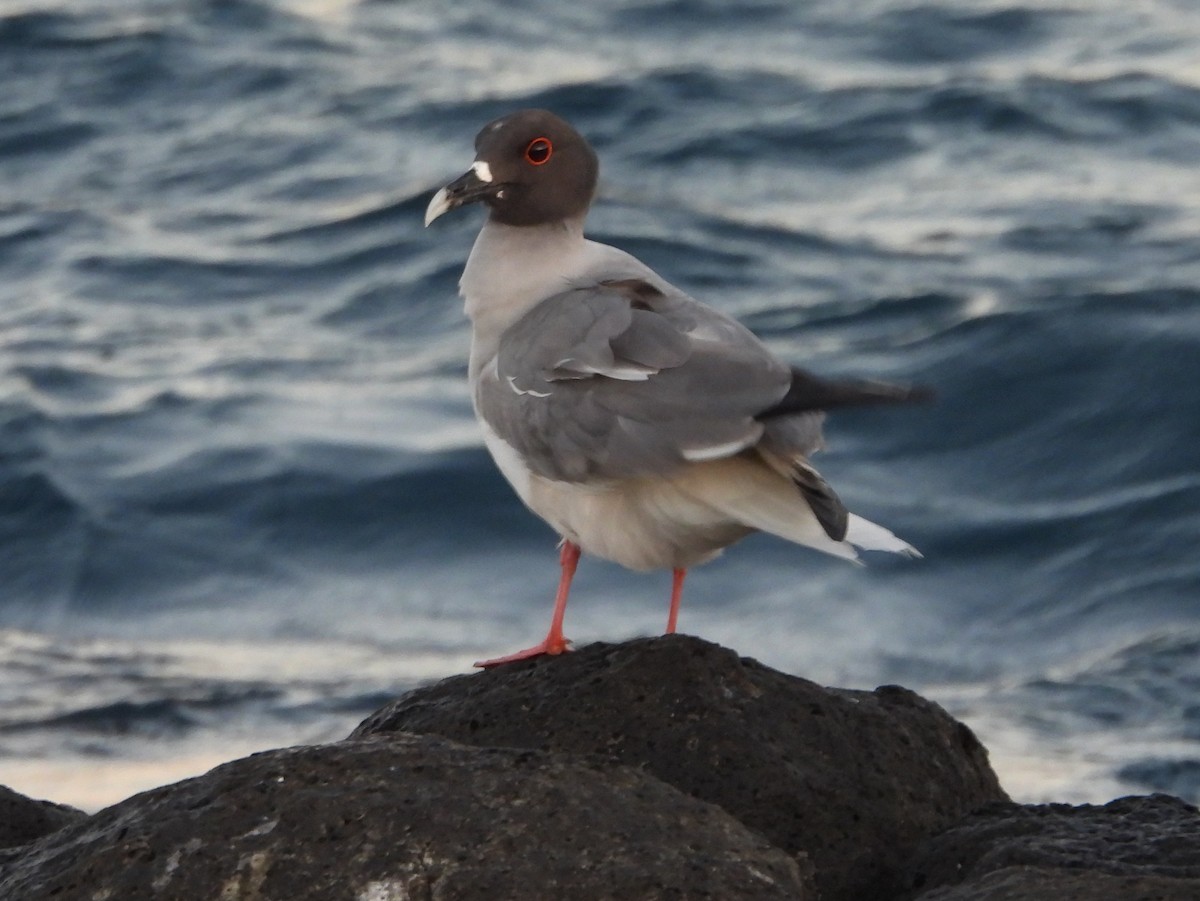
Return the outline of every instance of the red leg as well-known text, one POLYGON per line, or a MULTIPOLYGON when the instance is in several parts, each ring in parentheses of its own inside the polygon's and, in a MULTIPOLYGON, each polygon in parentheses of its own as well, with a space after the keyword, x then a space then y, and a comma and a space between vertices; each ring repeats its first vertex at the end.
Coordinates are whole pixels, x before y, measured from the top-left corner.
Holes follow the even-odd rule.
POLYGON ((487 668, 544 655, 557 655, 569 650, 569 642, 563 634, 563 622, 571 584, 581 553, 579 546, 564 539, 560 554, 561 576, 556 598, 551 626, 544 640, 537 645, 505 656, 474 663, 476 667, 487 668))
POLYGON ((673 573, 673 582, 668 621, 666 630, 666 634, 675 634, 681 601, 683 585, 687 570, 683 568, 674 568, 673 573))

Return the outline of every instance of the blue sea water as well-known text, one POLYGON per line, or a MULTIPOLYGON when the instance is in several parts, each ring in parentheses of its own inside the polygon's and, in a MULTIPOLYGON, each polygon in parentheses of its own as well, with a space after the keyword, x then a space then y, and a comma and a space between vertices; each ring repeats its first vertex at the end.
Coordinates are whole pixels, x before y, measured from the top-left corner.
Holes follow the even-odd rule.
MULTIPOLYGON (((898 681, 926 693, 976 729, 1010 793, 1022 800, 1104 801, 1118 794, 1163 789, 1200 802, 1200 8, 1187 0, 756 2, 621 0, 512 6, 476 0, 11 0, 0 5, 0 759, 0 784, 91 808, 259 748, 336 738, 398 691, 540 638, 557 578, 555 535, 522 508, 483 450, 464 384, 468 335, 455 285, 482 214, 469 209, 422 229, 429 193, 470 165, 474 132, 491 118, 524 106, 546 106, 571 119, 597 146, 603 171, 590 234, 631 251, 697 297, 744 320, 783 357, 817 371, 930 383, 940 400, 920 409, 851 411, 831 417, 819 466, 854 510, 891 528, 924 551, 919 562, 874 555, 862 569, 760 536, 690 576, 680 627, 810 679, 859 688, 898 681)), ((670 578, 584 560, 566 623, 577 643, 656 633, 664 624, 670 578)))

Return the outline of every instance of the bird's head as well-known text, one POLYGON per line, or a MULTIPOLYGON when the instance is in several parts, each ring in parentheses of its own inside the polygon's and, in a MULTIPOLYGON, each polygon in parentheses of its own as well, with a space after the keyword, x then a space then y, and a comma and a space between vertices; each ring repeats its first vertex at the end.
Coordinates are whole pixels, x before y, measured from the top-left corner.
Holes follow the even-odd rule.
POLYGON ((546 110, 530 109, 512 113, 487 125, 477 134, 475 162, 467 172, 437 192, 426 209, 425 222, 427 226, 443 214, 466 204, 481 201, 490 208, 490 219, 510 226, 536 226, 581 217, 586 213, 595 192, 598 173, 598 161, 595 153, 584 138, 567 122, 546 110))

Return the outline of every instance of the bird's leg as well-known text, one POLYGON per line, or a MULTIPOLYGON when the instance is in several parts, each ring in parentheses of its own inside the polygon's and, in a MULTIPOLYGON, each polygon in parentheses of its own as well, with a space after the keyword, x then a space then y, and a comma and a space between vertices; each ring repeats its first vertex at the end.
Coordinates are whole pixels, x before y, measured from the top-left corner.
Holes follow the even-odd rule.
POLYGON ((557 655, 569 650, 569 642, 563 634, 563 622, 571 584, 581 553, 580 546, 564 539, 560 554, 561 575, 550 628, 544 640, 538 645, 501 657, 474 663, 476 667, 487 668, 544 655, 557 655))
POLYGON ((571 584, 582 552, 578 545, 564 539, 560 551, 560 581, 557 591, 550 629, 544 641, 545 653, 555 655, 568 650, 570 642, 563 635, 563 623, 571 584))
POLYGON ((683 585, 687 570, 683 568, 674 568, 673 573, 673 583, 666 634, 675 634, 681 601, 683 585))

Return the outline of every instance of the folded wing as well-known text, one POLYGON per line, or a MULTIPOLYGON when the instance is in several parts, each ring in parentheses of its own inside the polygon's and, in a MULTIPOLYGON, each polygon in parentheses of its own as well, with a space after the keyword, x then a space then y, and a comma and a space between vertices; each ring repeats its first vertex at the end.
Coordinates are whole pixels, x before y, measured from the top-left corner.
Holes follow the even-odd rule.
POLYGON ((639 279, 612 280, 568 291, 541 302, 505 333, 493 363, 481 373, 475 401, 488 424, 523 456, 528 466, 539 475, 562 481, 633 478, 665 474, 689 462, 730 456, 755 445, 764 431, 756 415, 778 403, 788 391, 792 375, 748 329, 678 293, 667 292, 639 279))

